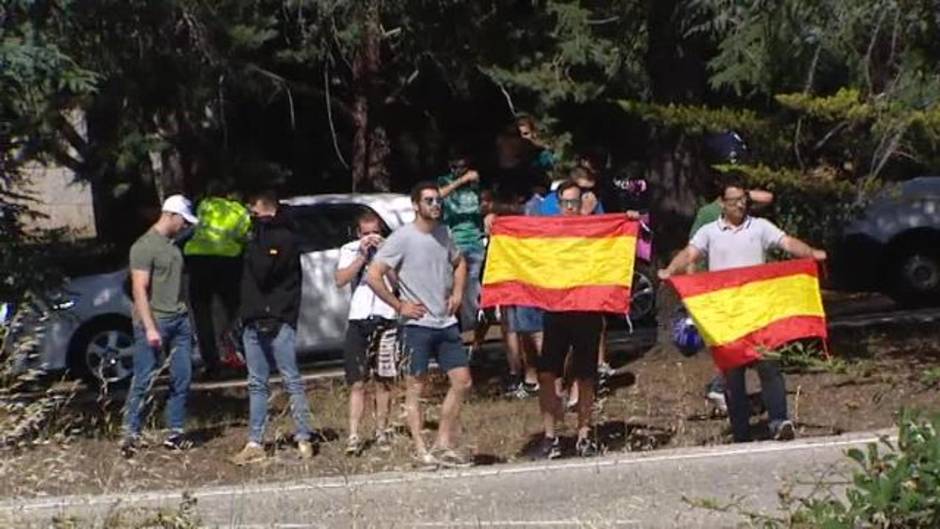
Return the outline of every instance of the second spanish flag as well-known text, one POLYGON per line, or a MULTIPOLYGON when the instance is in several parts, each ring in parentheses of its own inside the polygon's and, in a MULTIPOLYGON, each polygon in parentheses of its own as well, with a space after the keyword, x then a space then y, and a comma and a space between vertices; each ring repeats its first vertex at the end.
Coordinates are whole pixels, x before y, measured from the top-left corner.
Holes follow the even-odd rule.
POLYGON ((499 217, 493 225, 483 280, 482 307, 507 306, 532 306, 552 311, 591 311, 628 313, 638 225, 623 215, 604 215, 557 217, 499 217))
POLYGON ((814 261, 806 259, 779 262, 750 267, 673 277, 670 281, 676 289, 705 342, 711 349, 715 363, 722 371, 745 365, 760 358, 763 352, 775 349, 791 341, 803 338, 828 336, 818 277, 818 266, 814 261))

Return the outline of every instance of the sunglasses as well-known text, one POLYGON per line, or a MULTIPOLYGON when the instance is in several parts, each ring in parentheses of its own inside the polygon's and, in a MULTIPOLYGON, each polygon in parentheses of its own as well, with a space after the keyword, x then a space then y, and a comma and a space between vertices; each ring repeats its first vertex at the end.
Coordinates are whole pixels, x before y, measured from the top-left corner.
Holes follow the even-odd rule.
POLYGON ((422 197, 422 201, 425 205, 432 206, 440 206, 442 203, 442 199, 439 197, 422 197))
POLYGON ((559 203, 562 208, 571 209, 575 209, 579 208, 582 203, 581 199, 559 199, 559 203))

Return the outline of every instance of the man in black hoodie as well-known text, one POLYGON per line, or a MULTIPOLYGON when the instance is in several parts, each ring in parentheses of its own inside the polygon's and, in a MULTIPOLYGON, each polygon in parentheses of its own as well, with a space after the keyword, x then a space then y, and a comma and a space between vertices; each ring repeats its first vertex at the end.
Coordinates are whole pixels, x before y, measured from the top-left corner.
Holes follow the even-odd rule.
POLYGON ((296 361, 295 340, 301 293, 301 273, 298 247, 289 217, 279 205, 274 192, 266 191, 250 195, 249 207, 253 217, 252 231, 244 253, 244 267, 241 288, 241 317, 245 327, 243 338, 247 362, 250 416, 249 423, 249 441, 243 449, 231 459, 234 464, 243 465, 263 460, 265 456, 263 442, 269 394, 268 379, 273 366, 279 370, 290 398, 290 406, 296 429, 295 437, 301 459, 313 457, 312 432, 309 422, 309 406, 296 361))

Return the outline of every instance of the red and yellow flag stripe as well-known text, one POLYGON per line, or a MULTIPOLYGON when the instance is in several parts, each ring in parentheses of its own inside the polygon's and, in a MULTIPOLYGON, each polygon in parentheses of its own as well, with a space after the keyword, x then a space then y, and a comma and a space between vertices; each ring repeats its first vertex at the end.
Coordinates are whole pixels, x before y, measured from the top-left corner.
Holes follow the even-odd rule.
POLYGON ((638 224, 619 214, 559 217, 499 217, 493 225, 483 280, 482 307, 504 305, 532 306, 554 311, 597 311, 625 313, 629 310, 630 288, 632 280, 638 224))
POLYGON ((671 280, 704 340, 711 348, 714 359, 719 368, 725 370, 744 365, 761 357, 762 351, 775 349, 788 342, 802 338, 827 336, 825 316, 819 285, 817 264, 813 260, 806 259, 780 262, 751 267, 675 277, 671 280))

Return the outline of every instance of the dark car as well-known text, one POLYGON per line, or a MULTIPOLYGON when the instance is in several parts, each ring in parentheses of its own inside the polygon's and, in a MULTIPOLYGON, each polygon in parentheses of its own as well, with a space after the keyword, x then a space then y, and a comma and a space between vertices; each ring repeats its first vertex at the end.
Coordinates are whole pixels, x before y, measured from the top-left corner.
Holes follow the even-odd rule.
POLYGON ((833 279, 836 286, 843 289, 885 292, 901 305, 920 306, 937 303, 940 299, 940 177, 918 177, 887 188, 877 195, 865 209, 860 217, 847 226, 841 243, 835 250, 833 257, 833 279))

